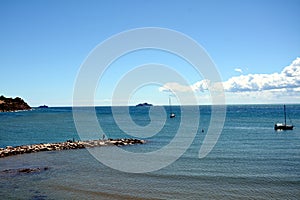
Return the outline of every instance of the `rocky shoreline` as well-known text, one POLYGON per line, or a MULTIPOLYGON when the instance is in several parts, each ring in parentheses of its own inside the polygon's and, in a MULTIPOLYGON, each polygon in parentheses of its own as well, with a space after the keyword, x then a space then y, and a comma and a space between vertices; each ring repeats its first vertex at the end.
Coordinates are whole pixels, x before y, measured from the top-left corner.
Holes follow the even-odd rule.
POLYGON ((110 146, 114 145, 119 146, 131 145, 140 144, 144 144, 146 140, 134 139, 130 138, 128 139, 117 139, 99 140, 79 141, 75 141, 69 140, 65 142, 59 143, 45 143, 29 145, 24 145, 15 147, 9 146, 5 148, 0 148, 0 158, 16 155, 28 153, 31 153, 45 151, 51 151, 64 150, 75 149, 90 148, 104 146, 110 146))

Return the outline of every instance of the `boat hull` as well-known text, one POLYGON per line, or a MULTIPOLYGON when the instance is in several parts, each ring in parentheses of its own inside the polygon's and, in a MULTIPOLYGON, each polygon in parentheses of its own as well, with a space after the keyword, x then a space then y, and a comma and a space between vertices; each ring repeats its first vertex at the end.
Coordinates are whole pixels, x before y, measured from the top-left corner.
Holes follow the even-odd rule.
POLYGON ((171 113, 170 116, 170 118, 175 118, 176 115, 173 113, 171 113))
POLYGON ((276 125, 275 123, 274 129, 277 130, 293 130, 293 125, 276 125))

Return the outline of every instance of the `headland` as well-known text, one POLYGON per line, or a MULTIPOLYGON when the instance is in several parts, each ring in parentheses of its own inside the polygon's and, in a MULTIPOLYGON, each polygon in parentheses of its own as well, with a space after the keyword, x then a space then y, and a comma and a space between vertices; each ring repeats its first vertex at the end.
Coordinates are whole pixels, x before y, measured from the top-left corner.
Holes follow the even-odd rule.
POLYGON ((31 108, 24 100, 19 97, 13 98, 7 98, 2 95, 1 97, 0 95, 0 112, 11 112, 23 110, 30 110, 31 108))

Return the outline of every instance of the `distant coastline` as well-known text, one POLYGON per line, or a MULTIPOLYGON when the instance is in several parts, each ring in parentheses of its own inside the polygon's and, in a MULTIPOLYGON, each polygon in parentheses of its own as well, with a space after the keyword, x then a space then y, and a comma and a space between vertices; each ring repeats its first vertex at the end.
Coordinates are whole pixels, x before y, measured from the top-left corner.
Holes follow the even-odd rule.
POLYGON ((24 100, 19 97, 14 98, 10 98, 4 97, 3 95, 1 96, 0 97, 0 112, 11 112, 25 110, 30 110, 31 108, 24 100))

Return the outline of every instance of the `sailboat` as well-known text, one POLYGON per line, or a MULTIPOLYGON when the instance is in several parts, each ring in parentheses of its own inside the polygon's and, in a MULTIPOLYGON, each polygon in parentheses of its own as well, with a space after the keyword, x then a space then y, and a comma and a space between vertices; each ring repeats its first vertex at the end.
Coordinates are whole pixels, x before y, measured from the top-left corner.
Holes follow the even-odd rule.
POLYGON ((169 104, 170 116, 169 114, 170 118, 175 118, 176 116, 174 112, 172 112, 171 99, 169 96, 169 104))
POLYGON ((295 126, 291 125, 287 125, 286 122, 286 107, 284 104, 284 124, 282 123, 276 123, 274 127, 275 130, 293 130, 293 127, 295 126))

